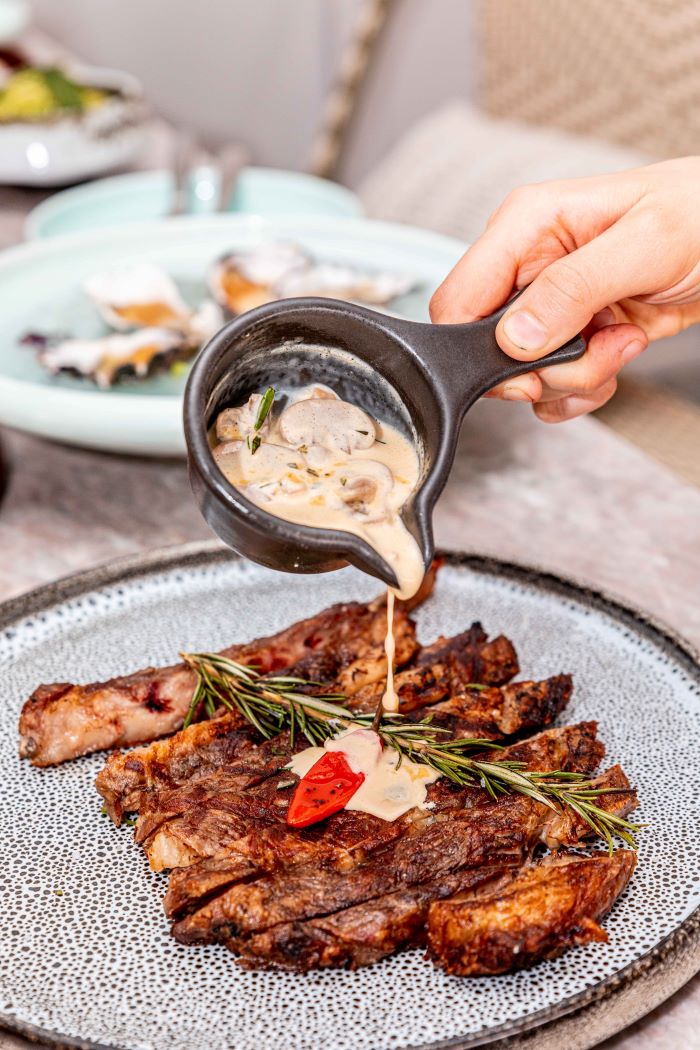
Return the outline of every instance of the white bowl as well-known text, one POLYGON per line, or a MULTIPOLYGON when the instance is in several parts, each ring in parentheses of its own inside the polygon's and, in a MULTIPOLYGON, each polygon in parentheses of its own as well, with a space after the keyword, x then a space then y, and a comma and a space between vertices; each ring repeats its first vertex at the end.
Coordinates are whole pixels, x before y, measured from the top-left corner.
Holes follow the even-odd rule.
POLYGON ((93 110, 79 114, 64 114, 42 121, 19 121, 0 124, 0 183, 42 187, 63 185, 110 171, 127 163, 142 149, 145 141, 145 124, 146 110, 139 82, 128 74, 119 71, 95 67, 71 66, 67 73, 81 83, 117 90, 121 93, 93 110))
POLYGON ((361 219, 336 217, 219 215, 210 217, 184 217, 35 241, 0 253, 0 422, 56 441, 119 452, 152 455, 183 454, 182 396, 186 375, 157 375, 140 382, 126 382, 102 391, 87 381, 68 377, 51 377, 39 364, 32 349, 18 342, 27 331, 64 332, 90 339, 105 329, 81 288, 85 278, 96 271, 124 262, 149 261, 162 265, 195 302, 205 295, 207 266, 227 250, 245 249, 268 239, 294 241, 320 259, 414 276, 418 287, 391 303, 392 312, 411 319, 427 320, 430 295, 466 248, 458 241, 427 231, 361 219))
MULTIPOLYGON (((171 171, 164 169, 132 172, 100 179, 54 193, 34 208, 27 217, 24 228, 25 240, 33 240, 106 228, 122 228, 129 223, 147 223, 167 217, 170 213, 174 198, 174 179, 171 171)), ((231 198, 227 203, 226 213, 270 215, 317 215, 359 217, 363 214, 362 204, 357 196, 345 187, 333 182, 303 173, 270 168, 246 167, 241 173, 231 198)), ((216 212, 216 193, 211 201, 203 202, 190 192, 191 214, 212 214, 216 212)), ((200 171, 212 179, 212 169, 195 168, 195 181, 200 171)))
POLYGON ((26 28, 30 19, 30 10, 28 0, 0 0, 0 43, 4 44, 17 38, 26 28))

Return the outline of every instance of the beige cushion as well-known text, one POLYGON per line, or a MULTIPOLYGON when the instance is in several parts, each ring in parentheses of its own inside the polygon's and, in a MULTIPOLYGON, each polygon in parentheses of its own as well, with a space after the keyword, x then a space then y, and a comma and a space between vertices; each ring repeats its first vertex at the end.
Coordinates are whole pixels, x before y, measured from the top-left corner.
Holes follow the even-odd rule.
POLYGON ((557 178, 604 173, 648 163, 648 157, 635 151, 561 131, 492 118, 463 102, 453 102, 441 108, 414 126, 358 189, 369 215, 375 217, 419 225, 472 241, 479 235, 489 217, 510 190, 522 184, 557 178))
POLYGON ((478 40, 478 104, 491 114, 562 128, 650 152, 659 159, 696 153, 700 139, 700 3, 696 0, 478 0, 475 23, 478 40))

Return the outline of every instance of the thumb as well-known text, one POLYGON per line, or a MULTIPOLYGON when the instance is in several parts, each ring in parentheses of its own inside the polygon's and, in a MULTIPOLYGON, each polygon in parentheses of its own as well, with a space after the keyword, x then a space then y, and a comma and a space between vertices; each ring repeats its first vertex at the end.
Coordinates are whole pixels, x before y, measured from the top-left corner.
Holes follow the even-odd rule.
POLYGON ((577 335, 601 309, 620 299, 642 293, 648 280, 649 260, 630 223, 621 220, 590 242, 546 267, 512 304, 501 320, 496 330, 497 341, 504 351, 518 360, 535 360, 556 349, 577 335), (630 258, 630 244, 636 245, 630 258))

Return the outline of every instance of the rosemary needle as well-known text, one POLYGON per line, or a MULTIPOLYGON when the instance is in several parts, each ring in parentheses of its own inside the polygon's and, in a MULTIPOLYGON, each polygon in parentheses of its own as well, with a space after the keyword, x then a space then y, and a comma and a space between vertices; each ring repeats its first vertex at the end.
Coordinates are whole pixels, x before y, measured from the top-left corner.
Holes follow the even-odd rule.
POLYGON ((275 396, 275 392, 274 388, 269 386, 262 397, 254 424, 254 430, 259 431, 263 425, 268 415, 273 403, 275 396))

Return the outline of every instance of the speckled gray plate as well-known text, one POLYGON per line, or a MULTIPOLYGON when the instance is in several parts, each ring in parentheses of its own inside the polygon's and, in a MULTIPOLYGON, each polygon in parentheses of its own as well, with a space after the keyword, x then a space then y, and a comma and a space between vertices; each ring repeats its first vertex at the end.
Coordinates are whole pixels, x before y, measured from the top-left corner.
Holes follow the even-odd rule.
POLYGON ((620 760, 640 789, 640 817, 652 825, 641 837, 639 871, 606 922, 611 943, 590 945, 516 976, 463 980, 447 977, 414 951, 356 973, 328 972, 306 976, 240 972, 224 948, 186 949, 170 939, 160 904, 166 879, 150 872, 128 829, 116 830, 102 815, 92 782, 103 760, 92 756, 53 770, 36 770, 16 759, 17 717, 23 699, 39 681, 101 679, 152 663, 167 663, 182 648, 216 647, 272 631, 337 600, 372 596, 377 583, 353 570, 317 577, 284 577, 240 561, 209 544, 153 555, 74 577, 0 607, 0 671, 5 701, 0 710, 0 877, 3 915, 0 942, 0 1018, 6 1026, 38 1039, 73 1047, 117 1047, 138 1050, 360 1050, 494 1045, 579 1050, 593 1045, 651 1009, 700 969, 700 798, 692 787, 700 777, 700 670, 688 648, 657 626, 613 601, 547 575, 465 556, 452 556, 440 575, 435 595, 418 613, 419 636, 428 641, 440 632, 453 633, 478 616, 490 633, 506 632, 515 641, 525 676, 541 677, 565 670, 575 673, 575 697, 566 719, 599 718, 610 762, 620 760))

